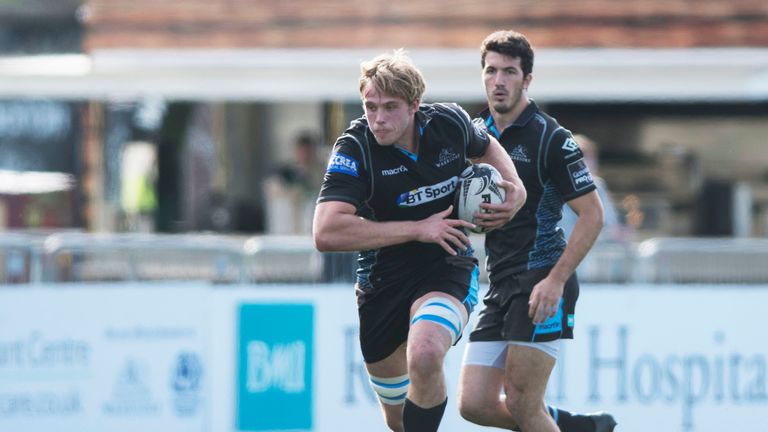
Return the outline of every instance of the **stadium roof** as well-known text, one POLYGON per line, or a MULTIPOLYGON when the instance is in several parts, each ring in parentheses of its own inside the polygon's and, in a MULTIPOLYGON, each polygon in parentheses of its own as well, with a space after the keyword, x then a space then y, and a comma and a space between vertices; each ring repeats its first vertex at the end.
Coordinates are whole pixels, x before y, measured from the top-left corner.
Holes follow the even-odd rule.
MULTIPOLYGON (((324 49, 286 50, 266 49, 232 50, 115 50, 96 51, 88 55, 67 55, 0 58, 0 98, 45 98, 87 100, 135 99, 149 97, 161 97, 171 100, 298 101, 357 100, 356 85, 360 62, 379 54, 381 50, 332 50, 324 49)), ((541 49, 537 52, 531 96, 545 102, 675 102, 714 101, 745 102, 768 101, 768 48, 707 48, 696 49, 541 49)), ((469 101, 483 99, 478 50, 413 49, 410 54, 427 79, 427 99, 469 101)))

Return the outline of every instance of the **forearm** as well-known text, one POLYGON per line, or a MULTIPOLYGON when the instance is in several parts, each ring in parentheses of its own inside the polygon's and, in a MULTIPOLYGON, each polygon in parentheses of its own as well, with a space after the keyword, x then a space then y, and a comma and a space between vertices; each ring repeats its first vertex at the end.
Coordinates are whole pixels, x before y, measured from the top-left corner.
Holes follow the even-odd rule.
POLYGON ((375 249, 416 240, 416 221, 380 222, 371 221, 352 214, 337 215, 322 224, 322 230, 315 233, 315 242, 318 249, 323 252, 342 251, 354 251, 375 249))
POLYGON ((555 265, 550 272, 550 276, 559 281, 564 283, 573 273, 592 247, 602 228, 603 224, 602 212, 592 212, 589 214, 583 214, 578 217, 567 245, 563 253, 555 265))

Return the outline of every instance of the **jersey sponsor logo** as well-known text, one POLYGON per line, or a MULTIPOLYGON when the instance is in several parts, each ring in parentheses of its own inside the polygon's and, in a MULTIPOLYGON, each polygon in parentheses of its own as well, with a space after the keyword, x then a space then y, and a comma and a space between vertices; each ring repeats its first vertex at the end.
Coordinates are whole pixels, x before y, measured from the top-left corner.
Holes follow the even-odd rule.
POLYGON ((459 155, 449 150, 450 149, 443 148, 440 153, 438 157, 438 161, 436 164, 437 167, 442 167, 458 159, 459 159, 459 155))
POLYGON ((413 207, 439 199, 452 194, 456 189, 458 182, 458 176, 454 176, 442 182, 433 185, 425 186, 400 194, 397 200, 397 205, 400 207, 413 207))
POLYGON ((562 149, 570 152, 574 152, 579 149, 578 145, 573 138, 569 137, 570 138, 567 138, 562 146, 562 149))
POLYGON ((399 166, 399 167, 391 169, 385 169, 381 170, 381 174, 384 176, 390 176, 400 174, 408 171, 408 169, 403 165, 399 166))
POLYGON ((341 173, 357 177, 359 176, 358 171, 358 167, 359 163, 353 158, 337 151, 331 155, 327 168, 327 173, 341 173))
POLYGON ((531 161, 525 149, 522 145, 519 145, 513 149, 509 154, 512 160, 526 163, 530 163, 531 161))
POLYGON ((579 191, 584 189, 593 184, 593 178, 583 158, 569 164, 568 164, 567 168, 574 190, 579 191))

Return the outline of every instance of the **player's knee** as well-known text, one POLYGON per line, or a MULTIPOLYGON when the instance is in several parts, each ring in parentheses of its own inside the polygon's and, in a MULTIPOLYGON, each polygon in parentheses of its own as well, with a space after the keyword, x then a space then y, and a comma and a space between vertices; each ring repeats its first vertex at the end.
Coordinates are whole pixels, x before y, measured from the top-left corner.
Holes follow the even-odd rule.
POLYGON ((442 370, 442 366, 445 350, 439 343, 433 340, 424 340, 410 347, 408 366, 409 374, 414 381, 421 382, 432 380, 435 374, 440 374, 442 370))
POLYGON ((526 407, 530 404, 528 400, 529 396, 525 390, 525 388, 519 385, 512 380, 508 378, 504 382, 504 393, 507 397, 503 400, 509 411, 515 419, 519 420, 519 417, 526 415, 526 407))
POLYGON ((464 419, 474 423, 479 424, 487 418, 486 411, 489 409, 483 404, 478 402, 478 399, 470 399, 462 396, 458 402, 458 406, 460 414, 464 419))
POLYGON ((527 419, 534 414, 537 406, 541 404, 541 401, 533 400, 533 395, 522 387, 512 383, 509 380, 505 382, 504 388, 506 397, 505 402, 507 409, 517 424, 525 424, 527 419))
POLYGON ((520 400, 512 397, 508 396, 505 402, 507 408, 512 418, 516 423, 520 424, 524 424, 527 413, 524 407, 520 400))

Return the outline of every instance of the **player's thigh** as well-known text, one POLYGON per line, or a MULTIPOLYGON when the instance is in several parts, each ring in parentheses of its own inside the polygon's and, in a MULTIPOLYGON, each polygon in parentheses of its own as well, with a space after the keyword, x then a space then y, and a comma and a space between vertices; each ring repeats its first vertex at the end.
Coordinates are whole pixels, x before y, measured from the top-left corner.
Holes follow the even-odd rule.
POLYGON ((465 364, 461 368, 458 391, 458 397, 461 405, 484 406, 492 406, 498 403, 500 398, 504 376, 504 370, 495 367, 469 364, 465 364))
POLYGON ((507 355, 504 382, 504 386, 507 397, 524 397, 534 399, 543 399, 547 384, 555 363, 555 358, 541 350, 525 346, 510 344, 507 349, 507 355))
POLYGON ((410 385, 407 373, 406 346, 404 342, 389 356, 382 360, 370 363, 366 363, 366 368, 369 374, 371 387, 377 394, 385 416, 389 422, 392 421, 396 424, 402 416, 402 408, 410 385))

